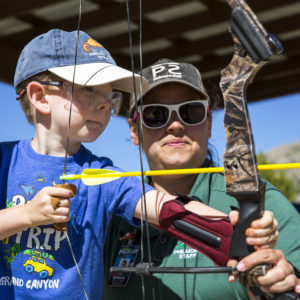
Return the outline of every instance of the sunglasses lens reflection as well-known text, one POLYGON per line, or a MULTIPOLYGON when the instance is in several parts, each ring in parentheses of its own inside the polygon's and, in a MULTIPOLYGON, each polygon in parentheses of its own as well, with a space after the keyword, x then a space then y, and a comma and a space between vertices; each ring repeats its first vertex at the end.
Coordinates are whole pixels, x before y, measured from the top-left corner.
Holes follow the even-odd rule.
MULTIPOLYGON (((190 103, 186 103, 179 106, 177 113, 180 119, 184 124, 189 125, 196 125, 201 123, 205 120, 206 116, 206 108, 204 104, 199 102, 192 102, 190 103)), ((157 105, 152 105, 150 106, 145 106, 143 109, 142 117, 145 125, 150 128, 160 128, 165 126, 169 120, 170 114, 170 110, 167 106, 157 105)))
POLYGON ((179 111, 180 116, 182 120, 186 123, 191 125, 195 125, 200 123, 204 121, 206 113, 205 108, 205 106, 201 103, 189 103, 191 104, 187 104, 180 106, 179 111))
POLYGON ((164 126, 168 120, 169 110, 165 107, 157 105, 157 106, 146 107, 143 111, 143 119, 145 124, 149 127, 154 128, 158 128, 164 126))

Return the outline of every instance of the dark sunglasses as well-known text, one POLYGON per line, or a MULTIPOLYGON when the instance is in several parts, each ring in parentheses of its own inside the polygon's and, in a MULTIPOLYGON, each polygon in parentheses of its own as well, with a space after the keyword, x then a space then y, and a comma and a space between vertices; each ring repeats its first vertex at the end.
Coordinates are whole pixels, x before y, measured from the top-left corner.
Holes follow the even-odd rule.
POLYGON ((151 129, 158 129, 163 127, 167 125, 170 120, 173 111, 175 111, 180 121, 184 124, 189 126, 193 126, 198 125, 204 122, 207 116, 208 110, 208 100, 194 100, 178 104, 171 105, 161 104, 152 104, 144 105, 138 108, 144 126, 151 129))

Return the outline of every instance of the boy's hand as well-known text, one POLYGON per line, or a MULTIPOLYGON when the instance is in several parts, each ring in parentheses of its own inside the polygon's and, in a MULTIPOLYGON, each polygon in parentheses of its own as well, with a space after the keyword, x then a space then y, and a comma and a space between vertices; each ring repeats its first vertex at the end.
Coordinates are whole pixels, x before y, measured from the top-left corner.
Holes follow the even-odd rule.
POLYGON ((46 187, 39 191, 35 197, 32 200, 25 204, 25 213, 28 220, 29 227, 42 225, 46 225, 56 223, 66 222, 69 220, 70 206, 71 203, 69 198, 75 197, 72 190, 61 187, 57 187, 46 187), (55 201, 55 207, 53 204, 55 201))
MULTIPOLYGON (((248 245, 252 245, 255 250, 275 247, 276 245, 279 233, 278 232, 278 223, 274 217, 273 213, 269 211, 265 211, 261 219, 256 220, 251 223, 251 227, 246 230, 246 241, 248 245)), ((230 221, 233 226, 237 224, 238 218, 238 211, 231 211, 229 214, 230 221)))

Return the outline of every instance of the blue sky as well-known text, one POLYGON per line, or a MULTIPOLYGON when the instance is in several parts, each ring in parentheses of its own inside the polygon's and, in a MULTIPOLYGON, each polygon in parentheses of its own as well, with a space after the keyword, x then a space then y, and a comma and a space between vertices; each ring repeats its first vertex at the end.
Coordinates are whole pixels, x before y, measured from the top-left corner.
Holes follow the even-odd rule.
MULTIPOLYGON (((266 152, 277 146, 284 144, 288 144, 300 141, 300 94, 294 94, 249 104, 249 110, 256 148, 256 152, 266 152)), ((109 156, 113 161, 115 165, 129 171, 139 170, 139 160, 138 147, 132 144, 130 138, 129 131, 126 119, 122 117, 116 117, 111 119, 110 123, 103 134, 95 142, 85 145, 97 155, 109 156)), ((14 89, 11 85, 0 82, 1 100, 0 121, 1 119, 0 134, 0 141, 6 141, 30 138, 33 136, 33 128, 26 120, 19 104, 15 99, 16 97, 14 89)), ((221 110, 214 113, 213 120, 213 130, 210 142, 216 149, 220 158, 219 163, 222 164, 222 158, 225 145, 225 137, 223 123, 223 118, 224 112, 221 110)), ((144 169, 149 170, 144 156, 144 169)))

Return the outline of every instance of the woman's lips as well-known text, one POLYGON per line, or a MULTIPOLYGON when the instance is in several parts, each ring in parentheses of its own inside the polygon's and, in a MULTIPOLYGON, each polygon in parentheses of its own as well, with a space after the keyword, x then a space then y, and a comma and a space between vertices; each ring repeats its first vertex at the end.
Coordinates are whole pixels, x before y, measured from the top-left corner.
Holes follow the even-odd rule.
POLYGON ((185 140, 181 139, 173 139, 168 141, 163 145, 169 146, 178 147, 186 145, 188 143, 185 140))

